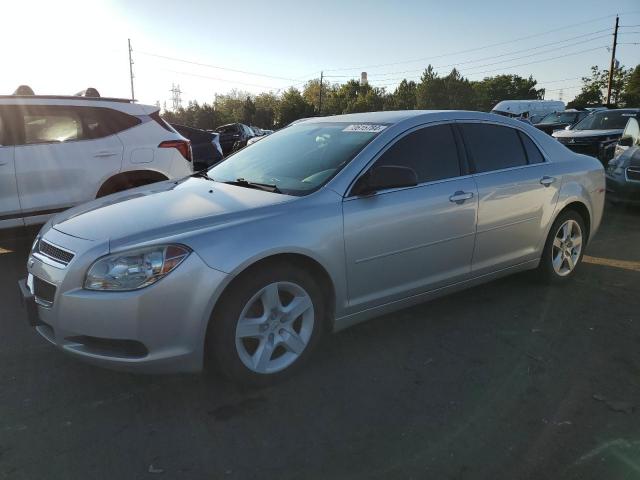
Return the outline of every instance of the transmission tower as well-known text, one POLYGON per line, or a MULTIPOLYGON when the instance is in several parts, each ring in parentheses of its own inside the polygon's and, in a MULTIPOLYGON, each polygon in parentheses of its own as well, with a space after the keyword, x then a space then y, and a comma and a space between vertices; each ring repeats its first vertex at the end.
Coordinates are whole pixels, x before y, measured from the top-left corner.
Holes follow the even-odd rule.
POLYGON ((559 91, 559 100, 562 101, 563 101, 563 91, 562 87, 559 91))
POLYGON ((180 88, 179 84, 172 84, 172 87, 170 91, 172 94, 172 98, 171 96, 173 111, 175 111, 182 107, 181 102, 181 94, 182 92, 180 88))

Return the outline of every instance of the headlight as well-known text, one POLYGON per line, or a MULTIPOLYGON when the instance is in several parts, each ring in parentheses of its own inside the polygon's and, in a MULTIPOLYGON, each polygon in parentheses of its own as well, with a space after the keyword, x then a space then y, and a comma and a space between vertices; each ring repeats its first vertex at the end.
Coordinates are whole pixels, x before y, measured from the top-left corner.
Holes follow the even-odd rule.
POLYGON ((176 268, 192 251, 186 247, 179 245, 163 245, 118 253, 101 258, 92 264, 87 273, 84 285, 84 289, 95 290, 125 291, 139 289, 155 283, 176 268))
POLYGON ((32 245, 30 252, 33 253, 35 252, 38 246, 40 239, 40 235, 37 235, 32 245))

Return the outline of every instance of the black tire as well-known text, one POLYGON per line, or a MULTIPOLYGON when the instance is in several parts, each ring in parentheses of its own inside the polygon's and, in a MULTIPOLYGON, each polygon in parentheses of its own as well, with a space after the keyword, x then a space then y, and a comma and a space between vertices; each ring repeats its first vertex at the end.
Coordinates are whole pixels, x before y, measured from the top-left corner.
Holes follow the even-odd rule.
POLYGON ((580 214, 574 210, 568 210, 561 213, 554 222, 549 232, 544 248, 540 263, 537 270, 538 278, 546 283, 564 283, 573 277, 582 260, 588 238, 588 233, 585 228, 585 224, 584 220, 580 214), (553 252, 553 242, 561 227, 567 220, 574 220, 578 225, 580 229, 582 240, 582 247, 572 270, 564 276, 559 274, 554 268, 552 260, 553 252))
POLYGON ((168 178, 131 177, 133 178, 122 178, 115 181, 108 181, 100 188, 96 196, 97 199, 111 194, 146 185, 166 180, 168 178))
POLYGON ((215 367, 225 376, 235 382, 252 387, 262 387, 278 382, 294 373, 304 364, 319 342, 325 329, 325 306, 322 291, 314 277, 302 269, 295 266, 275 263, 258 266, 240 275, 224 293, 210 320, 206 341, 205 368, 210 369, 215 367), (288 282, 301 286, 311 299, 314 319, 311 335, 303 351, 292 364, 281 370, 271 373, 258 373, 245 366, 236 347, 236 329, 241 313, 250 300, 265 287, 276 282, 288 282))

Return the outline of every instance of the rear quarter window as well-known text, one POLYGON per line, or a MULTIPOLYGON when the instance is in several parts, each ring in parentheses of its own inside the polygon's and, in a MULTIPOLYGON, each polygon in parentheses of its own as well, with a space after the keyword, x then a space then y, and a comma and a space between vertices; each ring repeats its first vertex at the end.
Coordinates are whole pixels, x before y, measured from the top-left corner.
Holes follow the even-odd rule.
POLYGON ((461 125, 466 147, 475 167, 476 173, 480 173, 527 165, 527 159, 517 130, 510 127, 479 123, 471 123, 461 125))
POLYGON ((538 148, 528 135, 522 132, 518 132, 522 141, 526 154, 529 165, 530 164, 544 163, 544 158, 542 154, 538 148))
POLYGON ((100 138, 119 133, 140 124, 141 120, 134 116, 115 110, 108 108, 83 108, 82 115, 84 121, 85 131, 85 136, 91 139, 100 138))

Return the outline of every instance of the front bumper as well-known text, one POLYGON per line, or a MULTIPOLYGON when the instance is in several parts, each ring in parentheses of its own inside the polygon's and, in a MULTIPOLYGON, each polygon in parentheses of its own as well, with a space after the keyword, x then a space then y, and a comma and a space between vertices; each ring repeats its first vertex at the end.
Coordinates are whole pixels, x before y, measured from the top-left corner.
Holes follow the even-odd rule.
MULTIPOLYGON (((194 252, 178 267, 166 277, 151 286, 136 291, 122 292, 89 291, 82 288, 82 279, 88 265, 95 259, 95 255, 83 262, 81 253, 64 269, 53 266, 33 256, 29 257, 28 268, 29 274, 55 286, 53 302, 46 306, 33 295, 33 291, 24 280, 20 282, 20 290, 31 324, 39 334, 64 352, 99 366, 145 373, 192 372, 202 370, 206 329, 213 306, 226 280, 226 274, 210 268, 194 252)), ((55 240, 59 241, 62 234, 57 233, 55 240)))
POLYGON ((558 138, 558 140, 565 146, 576 153, 587 155, 598 159, 606 166, 613 157, 617 140, 599 140, 583 141, 579 138, 574 139, 565 137, 558 138), (574 142, 570 143, 572 139, 574 142))
POLYGON ((619 176, 611 176, 607 174, 606 179, 606 196, 608 200, 635 205, 640 205, 640 182, 627 181, 623 174, 619 176))

